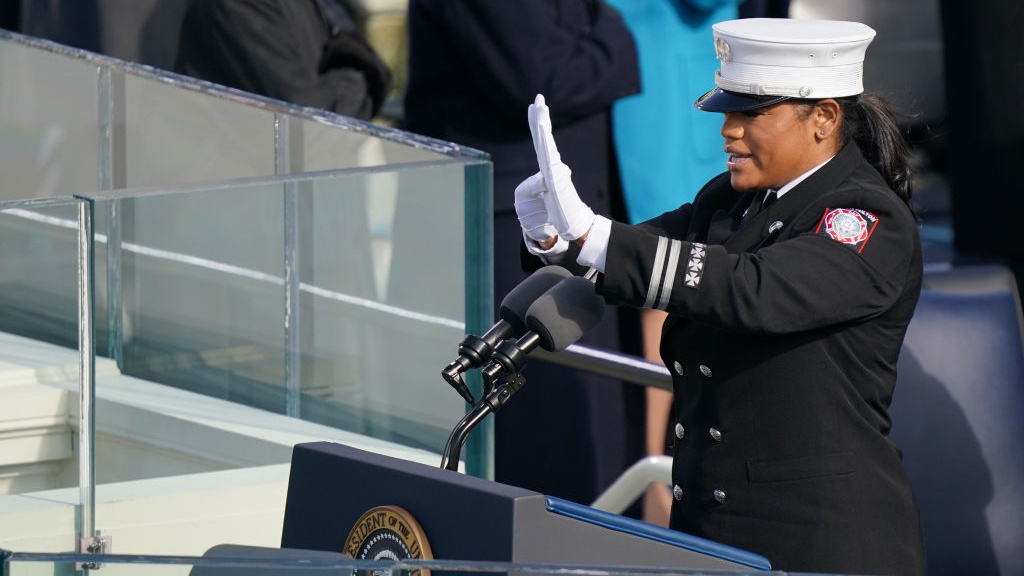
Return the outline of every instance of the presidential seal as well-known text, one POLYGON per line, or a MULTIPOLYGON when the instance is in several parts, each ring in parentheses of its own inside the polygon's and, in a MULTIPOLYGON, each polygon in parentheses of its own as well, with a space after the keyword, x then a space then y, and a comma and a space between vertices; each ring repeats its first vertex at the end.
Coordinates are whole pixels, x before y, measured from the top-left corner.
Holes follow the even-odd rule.
MULTIPOLYGON (((387 505, 373 508, 364 513, 352 527, 345 541, 344 553, 352 558, 367 560, 388 560, 397 561, 409 559, 418 560, 429 560, 433 558, 429 544, 419 524, 409 512, 399 506, 387 505)), ((410 576, 429 576, 429 570, 401 571, 410 576)), ((372 576, 369 572, 355 571, 353 576, 372 576)))

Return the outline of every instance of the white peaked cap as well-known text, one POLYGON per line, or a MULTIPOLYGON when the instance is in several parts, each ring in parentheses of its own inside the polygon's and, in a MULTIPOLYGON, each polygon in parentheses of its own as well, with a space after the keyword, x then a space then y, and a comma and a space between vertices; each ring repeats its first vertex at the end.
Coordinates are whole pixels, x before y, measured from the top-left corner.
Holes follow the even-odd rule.
POLYGON ((861 23, 843 21, 751 18, 720 22, 713 25, 715 51, 721 65, 715 76, 716 89, 701 97, 695 105, 703 110, 724 112, 757 108, 790 98, 817 99, 856 95, 863 92, 863 64, 867 48, 875 36, 875 30, 861 23))

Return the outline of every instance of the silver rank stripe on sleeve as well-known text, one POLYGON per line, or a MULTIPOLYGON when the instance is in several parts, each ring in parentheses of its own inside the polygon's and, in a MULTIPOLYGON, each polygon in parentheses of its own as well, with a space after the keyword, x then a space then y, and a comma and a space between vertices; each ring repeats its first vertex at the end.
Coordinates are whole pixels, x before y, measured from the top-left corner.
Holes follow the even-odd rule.
POLYGON ((644 303, 644 308, 652 308, 664 310, 667 304, 673 286, 681 249, 681 242, 677 240, 670 240, 665 237, 659 237, 646 299, 644 303))
MULTIPOLYGON (((650 279, 648 291, 644 307, 663 310, 667 308, 678 270, 682 245, 682 241, 659 237, 650 279)), ((686 286, 692 288, 697 288, 702 277, 706 252, 706 245, 701 243, 691 243, 683 281, 686 286)))

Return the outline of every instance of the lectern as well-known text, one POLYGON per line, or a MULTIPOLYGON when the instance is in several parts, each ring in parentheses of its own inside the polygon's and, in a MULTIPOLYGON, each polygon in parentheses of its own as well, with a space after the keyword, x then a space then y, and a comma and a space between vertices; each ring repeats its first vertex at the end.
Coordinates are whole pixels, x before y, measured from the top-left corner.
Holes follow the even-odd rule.
POLYGON ((396 507, 413 520, 435 559, 550 564, 663 567, 682 569, 771 570, 768 559, 753 553, 520 488, 328 442, 317 442, 295 445, 291 464, 281 548, 344 552, 352 533, 369 534, 374 528, 365 513, 384 506, 396 507))

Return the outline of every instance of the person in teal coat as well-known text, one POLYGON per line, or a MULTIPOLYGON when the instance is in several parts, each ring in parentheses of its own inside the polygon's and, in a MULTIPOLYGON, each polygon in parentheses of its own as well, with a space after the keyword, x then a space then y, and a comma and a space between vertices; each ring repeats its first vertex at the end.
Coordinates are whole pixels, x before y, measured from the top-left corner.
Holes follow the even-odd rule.
POLYGON ((718 65, 713 46, 712 23, 736 18, 741 0, 608 0, 620 13, 637 44, 641 81, 641 93, 617 101, 613 106, 613 133, 629 219, 634 223, 647 220, 692 199, 692 193, 720 172, 725 152, 698 144, 717 138, 720 126, 717 118, 694 109, 686 95, 700 93, 708 77, 713 77, 718 65))

